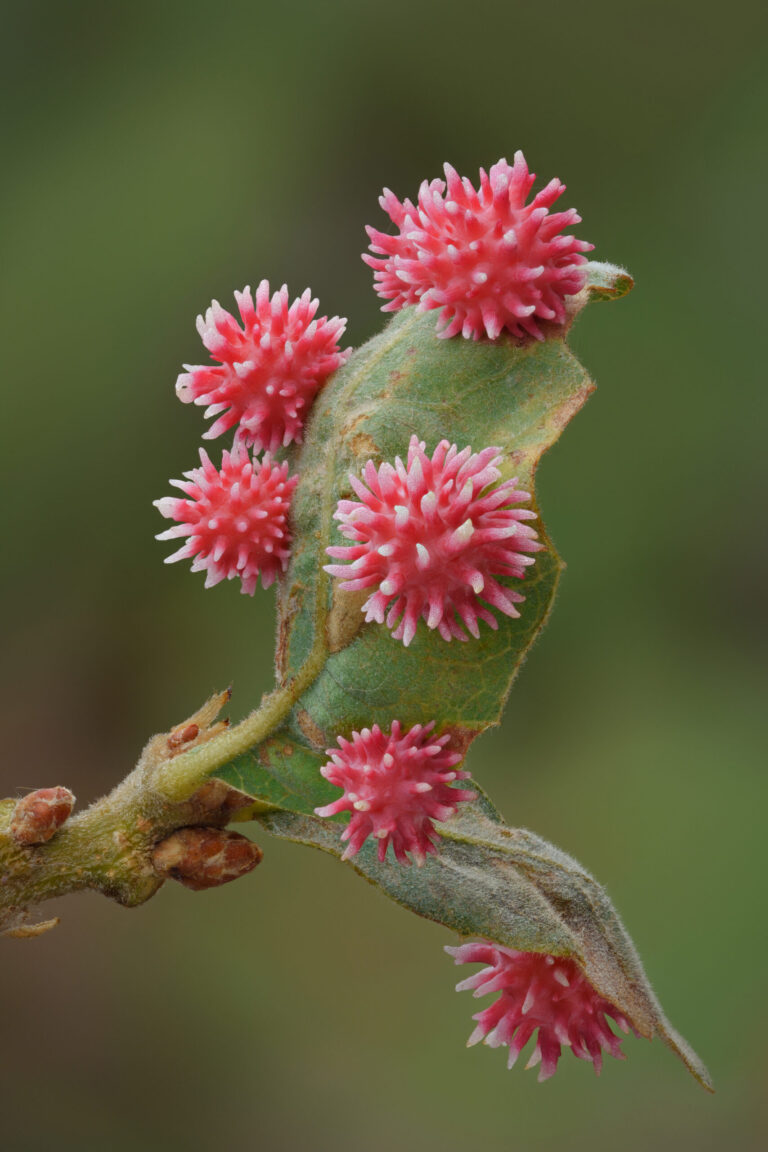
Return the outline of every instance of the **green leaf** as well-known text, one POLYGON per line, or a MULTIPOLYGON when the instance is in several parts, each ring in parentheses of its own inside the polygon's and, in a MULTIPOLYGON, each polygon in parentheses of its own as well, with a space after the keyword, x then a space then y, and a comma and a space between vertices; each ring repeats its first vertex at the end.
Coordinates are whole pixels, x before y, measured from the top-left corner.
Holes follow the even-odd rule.
MULTIPOLYGON (((481 625, 481 640, 448 643, 421 624, 409 648, 394 640, 383 625, 365 624, 360 608, 365 596, 346 594, 323 572, 328 544, 343 542, 332 519, 338 500, 350 496, 349 473, 359 474, 364 464, 404 457, 414 432, 431 452, 442 438, 475 451, 494 444, 504 452, 504 472, 533 494, 537 463, 594 389, 589 377, 565 344, 563 331, 543 342, 521 346, 510 339, 494 341, 437 340, 434 316, 406 309, 348 361, 319 396, 296 467, 300 477, 293 504, 294 542, 291 563, 280 594, 277 666, 281 691, 290 699, 283 719, 264 741, 235 757, 215 774, 256 799, 255 815, 273 834, 341 856, 344 818, 320 819, 313 812, 339 795, 319 773, 337 736, 374 725, 436 723, 438 732, 450 731, 451 745, 465 752, 478 734, 499 720, 512 680, 550 612, 562 564, 542 522, 535 525, 546 548, 517 588, 527 596, 518 619, 500 617, 498 632, 481 625)), ((573 957, 601 994, 624 1013, 643 1036, 661 1035, 705 1087, 711 1087, 706 1069, 666 1020, 654 996, 631 941, 602 888, 574 860, 527 831, 508 828, 478 788, 479 798, 442 826, 439 852, 420 869, 377 860, 376 845, 369 841, 349 865, 404 907, 466 936, 484 937, 507 947, 573 957)), ((588 301, 613 299, 631 290, 630 275, 610 265, 589 264, 587 288, 571 301, 573 317, 588 301)))
POLYGON ((364 625, 359 599, 341 593, 323 572, 328 544, 343 542, 332 517, 339 499, 350 496, 349 472, 359 473, 368 458, 378 462, 405 455, 413 432, 426 442, 429 453, 442 438, 478 450, 493 444, 505 453, 505 473, 531 491, 537 462, 594 388, 584 370, 561 339, 521 347, 512 342, 441 341, 436 338, 434 317, 409 309, 396 316, 383 333, 357 352, 320 396, 299 462, 300 479, 294 500, 295 546, 280 604, 280 668, 284 681, 296 674, 319 643, 328 651, 321 671, 297 705, 316 732, 318 747, 328 746, 338 734, 373 723, 387 724, 397 717, 406 726, 435 719, 439 727, 459 727, 473 734, 498 721, 514 673, 547 617, 562 564, 541 525, 537 526, 547 547, 523 582, 514 583, 527 597, 519 619, 501 618, 497 633, 483 625, 482 641, 449 644, 422 625, 408 650, 380 625, 364 625))
POLYGON ((488 342, 437 339, 434 317, 408 309, 397 315, 384 332, 357 351, 318 398, 298 462, 299 482, 293 502, 294 543, 292 559, 279 601, 278 671, 283 686, 302 676, 308 683, 281 728, 266 742, 238 757, 216 773, 262 802, 308 813, 328 800, 327 786, 319 774, 325 749, 353 730, 398 719, 404 727, 435 721, 439 731, 451 730, 454 744, 464 751, 479 733, 499 720, 513 677, 548 616, 562 565, 542 523, 536 525, 545 548, 518 587, 527 596, 518 619, 500 616, 497 632, 481 624, 481 640, 448 643, 421 624, 409 648, 394 640, 384 626, 364 623, 360 597, 343 593, 323 570, 328 544, 341 541, 332 516, 339 499, 350 495, 349 472, 358 473, 369 458, 379 463, 405 454, 413 432, 432 450, 442 438, 478 450, 494 444, 505 454, 505 473, 533 493, 537 462, 594 389, 588 376, 561 338, 521 346, 510 339, 488 342), (301 779, 303 786, 293 789, 294 777, 301 779))
MULTIPOLYGON (((529 831, 506 827, 483 798, 472 805, 464 805, 455 818, 440 826, 440 851, 421 868, 400 866, 392 860, 378 861, 375 846, 369 842, 348 864, 397 903, 464 936, 484 938, 515 949, 570 957, 577 961, 596 990, 626 1015, 641 1036, 662 1038, 704 1088, 713 1090, 707 1068, 666 1018, 650 986, 633 943, 604 890, 576 861, 529 831)), ((340 857, 343 849, 337 825, 326 820, 284 811, 265 814, 259 820, 276 836, 315 847, 340 857)))

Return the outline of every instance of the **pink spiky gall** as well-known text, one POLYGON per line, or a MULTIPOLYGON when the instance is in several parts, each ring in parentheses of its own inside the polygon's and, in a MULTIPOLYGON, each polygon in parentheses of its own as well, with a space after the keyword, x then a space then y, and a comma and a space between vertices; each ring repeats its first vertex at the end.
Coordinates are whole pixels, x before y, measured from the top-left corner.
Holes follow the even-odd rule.
POLYGON ((239 435, 257 451, 274 451, 302 439, 302 429, 313 401, 331 373, 345 362, 352 350, 341 351, 339 344, 347 322, 340 318, 315 317, 319 304, 308 289, 290 305, 287 285, 270 296, 269 282, 263 279, 253 296, 249 287, 235 293, 241 324, 216 301, 197 320, 197 329, 206 348, 218 365, 186 365, 175 386, 181 401, 206 406, 205 417, 217 417, 203 438, 212 439, 237 426, 239 435))
POLYGON ((291 498, 298 478, 289 476, 287 462, 276 464, 267 453, 261 461, 251 456, 241 441, 230 452, 224 450, 221 469, 217 469, 204 450, 200 450, 201 466, 184 474, 185 480, 169 482, 184 493, 186 498, 165 497, 154 502, 164 517, 177 521, 176 525, 159 534, 156 539, 165 540, 187 537, 178 551, 166 558, 166 563, 187 559, 192 559, 191 571, 206 571, 206 589, 226 579, 240 579, 243 593, 253 595, 260 576, 263 587, 267 588, 285 571, 290 553, 289 515, 291 498))
POLYGON ((535 179, 519 150, 511 166, 502 158, 486 172, 481 168, 478 190, 449 165, 444 165, 446 180, 423 181, 415 206, 408 198, 402 202, 387 188, 379 202, 399 231, 393 235, 368 227, 372 253, 362 257, 373 268, 376 292, 387 301, 382 310, 393 311, 414 304, 422 311, 440 309, 441 337, 496 338, 505 330, 518 339, 545 339, 542 324, 562 325, 567 319, 565 297, 578 293, 585 285, 585 253, 594 246, 562 231, 580 222, 577 211, 549 212, 566 187, 554 178, 526 204, 535 179))
POLYGON ((410 645, 420 619, 446 639, 468 640, 465 628, 478 639, 480 619, 496 630, 498 624, 491 607, 513 618, 520 614, 515 606, 525 597, 500 583, 498 578, 522 578, 534 559, 530 554, 541 549, 535 530, 524 522, 536 518, 534 511, 513 506, 530 500, 530 494, 516 488, 516 478, 500 483, 500 449, 491 446, 476 453, 441 440, 431 457, 415 435, 411 438, 406 465, 399 457, 378 467, 370 459, 363 468, 362 479, 350 474, 349 481, 359 500, 340 500, 335 514, 342 535, 353 543, 325 549, 331 557, 347 563, 326 565, 326 571, 342 580, 341 588, 351 591, 375 588, 363 606, 367 621, 386 623, 394 638, 410 645))
POLYGON ((383 862, 390 844, 397 860, 404 865, 410 864, 408 852, 417 864, 423 864, 428 854, 435 853, 438 839, 435 821, 447 821, 460 803, 474 799, 476 794, 470 790, 453 787, 454 782, 469 778, 469 772, 456 769, 462 758, 459 753, 447 751, 450 735, 433 736, 434 723, 413 726, 403 735, 399 721, 393 721, 388 732, 376 725, 353 732, 350 740, 337 736, 338 749, 328 749, 329 762, 321 769, 322 775, 332 784, 345 790, 343 796, 327 806, 315 809, 318 816, 327 817, 350 811, 351 818, 341 837, 347 844, 342 859, 349 859, 358 853, 370 836, 378 840, 378 859, 383 862))
POLYGON ((570 1048, 577 1057, 591 1062, 597 1074, 601 1071, 604 1051, 622 1060, 621 1039, 608 1025, 609 1016, 624 1034, 633 1026, 625 1015, 596 991, 574 961, 541 953, 520 952, 483 941, 474 941, 445 949, 458 964, 482 963, 487 967, 457 984, 457 991, 472 990, 475 997, 500 992, 499 999, 472 1018, 478 1023, 467 1044, 471 1046, 481 1041, 493 1048, 507 1046, 509 1050, 508 1067, 512 1067, 528 1041, 538 1031, 537 1039, 526 1069, 540 1065, 539 1082, 554 1075, 563 1046, 570 1048))

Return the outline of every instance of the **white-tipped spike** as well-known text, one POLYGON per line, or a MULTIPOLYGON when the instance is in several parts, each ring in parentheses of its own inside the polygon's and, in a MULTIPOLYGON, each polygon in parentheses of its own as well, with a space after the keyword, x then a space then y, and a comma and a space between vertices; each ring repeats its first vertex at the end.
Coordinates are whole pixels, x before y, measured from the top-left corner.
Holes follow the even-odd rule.
POLYGON ((569 1046, 571 1043, 569 1034, 562 1022, 556 1020, 554 1027, 555 1034, 558 1040, 562 1045, 569 1046))
POLYGON ((174 516, 176 507, 179 503, 178 498, 172 497, 163 497, 152 502, 154 505, 163 516, 169 518, 174 516))
POLYGON ((420 457, 416 456, 409 469, 409 490, 414 491, 423 485, 424 479, 423 470, 420 457))
POLYGON ((435 492, 430 490, 421 499, 420 505, 422 512, 426 515, 430 515, 437 509, 437 498, 435 492))
POLYGON ((184 546, 168 557, 165 557, 163 562, 166 564, 170 564, 182 559, 186 559, 189 555, 186 544, 184 546))
POLYGON ((184 536, 193 534, 194 530, 191 525, 184 524, 182 525, 176 525, 155 535, 156 540, 164 542, 184 536))
POLYGON ((521 1008, 521 1014, 526 1015, 530 1010, 535 1002, 536 997, 532 984, 528 989, 525 999, 521 1008))
POLYGON ((451 540, 459 544, 467 544, 471 538, 475 531, 474 526, 471 520, 467 519, 458 529, 456 529, 452 535, 451 540))
POLYGON ((443 616, 443 607, 441 598, 437 597, 430 602, 428 614, 426 622, 428 627, 433 630, 438 626, 443 616))

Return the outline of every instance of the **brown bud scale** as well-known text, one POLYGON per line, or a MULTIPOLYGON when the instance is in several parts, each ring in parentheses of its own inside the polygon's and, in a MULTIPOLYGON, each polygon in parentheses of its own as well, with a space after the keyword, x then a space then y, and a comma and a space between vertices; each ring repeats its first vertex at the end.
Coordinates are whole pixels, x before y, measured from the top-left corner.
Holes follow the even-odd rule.
POLYGON ((261 861, 262 853, 258 846, 240 833, 214 828, 198 826, 179 829, 155 846, 153 854, 153 864, 157 875, 174 879, 191 889, 197 891, 222 885, 247 874, 261 861))
POLYGON ((70 816, 75 802, 74 794, 64 786, 34 790, 17 802, 10 828, 11 834, 17 843, 27 846, 43 844, 52 838, 70 816))
POLYGON ((199 726, 195 723, 189 723, 182 727, 175 729, 168 737, 167 742, 169 749, 176 749, 196 739, 200 731, 199 726))

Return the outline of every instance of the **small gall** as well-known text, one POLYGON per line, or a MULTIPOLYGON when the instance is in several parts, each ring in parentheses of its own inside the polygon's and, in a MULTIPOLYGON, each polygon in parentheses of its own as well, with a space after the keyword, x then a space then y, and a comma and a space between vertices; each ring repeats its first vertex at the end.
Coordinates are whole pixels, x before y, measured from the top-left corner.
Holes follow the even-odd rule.
POLYGON ((259 451, 274 451, 302 439, 303 426, 313 401, 331 373, 344 364, 352 349, 341 351, 339 344, 347 321, 338 317, 316 317, 318 302, 308 289, 290 305, 286 285, 270 296, 269 282, 262 280, 253 296, 249 287, 235 294, 242 325, 216 301, 197 320, 198 333, 217 366, 185 365, 186 371, 178 377, 176 391, 182 402, 206 406, 206 417, 218 417, 204 437, 214 438, 237 426, 245 442, 259 451))
POLYGON ((513 506, 530 499, 529 493, 516 489, 517 479, 500 482, 500 449, 491 446, 476 454, 441 440, 430 458, 425 445, 414 435, 411 439, 406 463, 365 464, 361 479, 353 474, 348 478, 358 500, 341 500, 334 515, 350 545, 327 547, 328 556, 348 563, 325 566, 329 574, 342 579, 341 589, 353 592, 371 588, 371 594, 362 606, 367 620, 386 624, 395 639, 408 646, 414 638, 420 620, 446 640, 479 638, 479 620, 495 630, 499 626, 491 608, 513 618, 519 615, 515 605, 525 599, 519 592, 499 582, 499 577, 521 579, 542 546, 534 529, 524 522, 537 518, 534 511, 513 506))
POLYGON ((467 1044, 471 1046, 481 1041, 491 1048, 506 1046, 509 1050, 508 1067, 512 1068, 526 1044, 537 1033, 536 1043, 525 1068, 539 1066, 539 1082, 554 1075, 563 1046, 570 1048, 577 1057, 591 1062, 598 1075, 601 1070, 604 1051, 618 1059, 625 1058, 620 1046, 622 1038, 614 1033, 608 1023, 609 1016, 623 1033, 628 1033, 632 1025, 625 1015, 596 991, 573 960, 541 953, 521 952, 499 946, 487 941, 472 941, 456 947, 446 947, 445 951, 454 958, 456 964, 481 963, 487 966, 458 984, 457 991, 472 990, 474 997, 500 992, 499 998, 472 1018, 478 1023, 467 1044))
POLYGON ((440 309, 441 337, 496 338, 505 330, 518 339, 545 339, 541 324, 563 325, 567 319, 565 297, 576 294, 585 286, 585 254, 594 246, 562 231, 581 221, 574 209, 553 213, 548 210, 566 189, 556 178, 538 192, 530 203, 525 203, 536 179, 519 150, 511 167, 503 158, 487 172, 480 170, 479 190, 446 163, 444 180, 423 181, 415 206, 409 199, 402 202, 387 188, 379 202, 399 231, 395 236, 368 227, 372 255, 362 257, 373 269, 377 294, 386 301, 382 311, 393 311, 414 304, 422 311, 440 309))
POLYGON ((164 497, 154 502, 161 514, 178 523, 157 536, 159 540, 186 538, 182 546, 164 562, 192 559, 191 570, 206 572, 206 589, 226 579, 240 579, 243 594, 253 595, 260 577, 264 588, 269 587, 285 570, 290 554, 290 532, 288 522, 291 499, 298 478, 288 476, 288 463, 276 464, 267 453, 261 461, 250 456, 242 441, 238 440, 232 450, 223 452, 221 470, 217 469, 205 452, 200 450, 201 467, 186 472, 184 481, 170 481, 184 493, 186 498, 164 497))
POLYGON ((433 736, 434 723, 413 726, 404 736, 398 721, 392 721, 390 732, 382 731, 378 725, 352 733, 351 740, 337 737, 338 749, 327 749, 330 760, 320 772, 332 784, 344 790, 344 795, 333 803, 315 810, 319 816, 329 817, 348 810, 352 816, 340 839, 348 843, 342 858, 347 860, 359 852, 369 836, 378 840, 378 859, 384 861, 390 843, 398 863, 406 865, 410 863, 407 853, 421 866, 429 853, 435 853, 438 834, 434 822, 447 820, 454 815, 460 803, 472 800, 477 796, 473 791, 453 787, 453 782, 469 778, 469 773, 455 768, 462 758, 460 753, 446 751, 449 735, 433 736))

